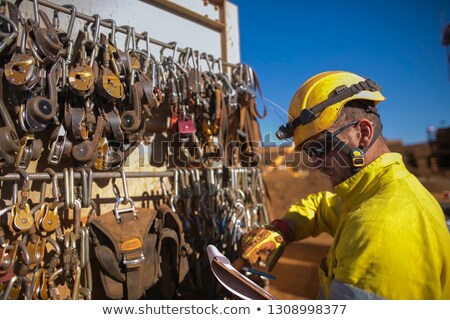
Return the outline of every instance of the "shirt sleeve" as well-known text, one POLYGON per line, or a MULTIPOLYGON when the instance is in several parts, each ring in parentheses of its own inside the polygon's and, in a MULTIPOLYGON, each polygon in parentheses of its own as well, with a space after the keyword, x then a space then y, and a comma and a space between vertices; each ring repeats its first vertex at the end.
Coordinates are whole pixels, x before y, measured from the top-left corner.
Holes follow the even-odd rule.
POLYGON ((336 194, 326 191, 315 194, 312 194, 292 205, 283 219, 289 221, 295 226, 296 240, 300 240, 312 236, 316 236, 323 232, 329 233, 333 237, 338 226, 340 199, 336 194))

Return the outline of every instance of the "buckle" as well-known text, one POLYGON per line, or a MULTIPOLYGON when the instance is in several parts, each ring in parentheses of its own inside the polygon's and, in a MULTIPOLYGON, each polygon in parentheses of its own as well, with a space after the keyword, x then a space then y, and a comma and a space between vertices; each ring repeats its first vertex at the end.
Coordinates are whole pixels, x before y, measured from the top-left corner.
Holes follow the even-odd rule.
POLYGON ((139 253, 139 257, 135 259, 129 260, 127 256, 130 255, 126 253, 122 253, 123 257, 123 261, 124 265, 128 266, 129 265, 133 265, 141 263, 145 261, 145 258, 143 250, 140 250, 139 253))
POLYGON ((358 148, 355 148, 350 151, 350 155, 352 162, 353 167, 360 168, 364 165, 365 161, 365 155, 363 150, 358 148))

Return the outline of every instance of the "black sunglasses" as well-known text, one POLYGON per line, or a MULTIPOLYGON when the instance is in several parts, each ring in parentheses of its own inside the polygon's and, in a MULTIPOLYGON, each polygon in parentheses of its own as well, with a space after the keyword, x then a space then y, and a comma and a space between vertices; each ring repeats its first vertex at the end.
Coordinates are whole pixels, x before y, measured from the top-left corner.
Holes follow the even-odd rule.
POLYGON ((302 147, 302 151, 304 151, 308 157, 315 157, 323 159, 327 154, 329 152, 335 148, 346 144, 336 136, 346 129, 358 123, 360 121, 354 121, 345 125, 334 132, 327 131, 329 130, 324 131, 325 137, 322 139, 310 141, 305 142, 302 147))

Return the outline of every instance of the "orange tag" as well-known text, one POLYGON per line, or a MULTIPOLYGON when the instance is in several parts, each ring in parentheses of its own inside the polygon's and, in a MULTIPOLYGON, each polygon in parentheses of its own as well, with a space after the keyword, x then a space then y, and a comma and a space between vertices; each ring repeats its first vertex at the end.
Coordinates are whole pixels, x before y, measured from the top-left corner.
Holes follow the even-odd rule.
POLYGON ((142 248, 142 242, 137 238, 132 238, 122 243, 121 247, 121 251, 126 251, 135 250, 141 248, 142 248))

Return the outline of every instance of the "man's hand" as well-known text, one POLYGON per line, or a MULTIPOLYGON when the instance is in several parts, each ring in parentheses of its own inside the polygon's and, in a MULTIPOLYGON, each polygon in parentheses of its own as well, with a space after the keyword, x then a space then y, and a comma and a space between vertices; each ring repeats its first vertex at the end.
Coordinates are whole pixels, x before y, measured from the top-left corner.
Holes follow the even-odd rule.
POLYGON ((242 245, 243 251, 242 258, 246 259, 253 265, 257 263, 259 259, 266 263, 269 272, 271 271, 282 254, 286 243, 281 233, 281 232, 266 227, 262 227, 251 231, 245 235, 242 241, 242 245))

